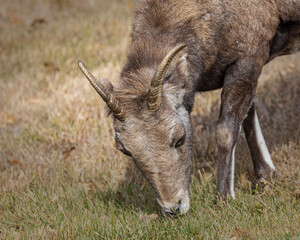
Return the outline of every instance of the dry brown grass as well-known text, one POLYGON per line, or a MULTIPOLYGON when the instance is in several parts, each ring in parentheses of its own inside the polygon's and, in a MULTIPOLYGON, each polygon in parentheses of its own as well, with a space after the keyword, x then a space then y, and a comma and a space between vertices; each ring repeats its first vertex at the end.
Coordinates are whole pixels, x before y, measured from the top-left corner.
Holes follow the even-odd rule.
POLYGON ((231 220, 229 210, 215 209, 211 204, 215 188, 214 170, 217 156, 214 137, 214 130, 218 115, 220 90, 197 95, 193 113, 195 170, 201 167, 200 181, 193 179, 193 211, 184 220, 156 222, 152 216, 148 222, 147 213, 159 211, 149 187, 137 172, 131 161, 115 149, 112 122, 107 118, 103 103, 80 74, 75 61, 80 58, 85 61, 95 75, 109 78, 116 83, 125 55, 129 39, 131 16, 134 6, 134 1, 117 0, 107 1, 88 0, 83 2, 67 0, 48 0, 8 1, 0 0, 0 63, 2 67, 0 73, 0 238, 75 238, 107 237, 114 238, 141 236, 161 238, 165 236, 183 238, 194 236, 201 238, 225 238, 233 237, 256 238, 260 233, 266 238, 286 237, 295 238, 299 236, 299 230, 300 142, 300 54, 279 58, 266 66, 259 82, 257 105, 263 131, 273 159, 281 176, 278 185, 270 199, 264 194, 252 198, 248 191, 248 180, 253 176, 250 156, 244 137, 240 136, 237 158, 238 163, 236 184, 238 201, 236 205, 227 207, 233 212, 245 208, 254 219, 264 211, 264 206, 270 207, 272 214, 263 216, 269 221, 277 214, 273 223, 255 225, 252 220, 232 222, 218 219, 222 211, 231 220), (108 223, 106 231, 93 229, 95 221, 108 223), (95 201, 99 204, 92 211, 81 207, 86 197, 87 205, 95 201), (45 214, 58 199, 67 199, 51 212, 45 214), (78 211, 67 210, 67 201, 78 205, 78 211), (61 208, 65 209, 64 222, 59 225, 61 208), (258 201, 264 202, 253 210, 248 208, 258 201), (197 229, 200 220, 198 216, 203 216, 203 225, 197 229), (119 222, 112 219, 123 217, 128 220, 119 222), (275 228, 274 235, 266 226, 275 228), (180 228, 182 223, 186 230, 180 228))

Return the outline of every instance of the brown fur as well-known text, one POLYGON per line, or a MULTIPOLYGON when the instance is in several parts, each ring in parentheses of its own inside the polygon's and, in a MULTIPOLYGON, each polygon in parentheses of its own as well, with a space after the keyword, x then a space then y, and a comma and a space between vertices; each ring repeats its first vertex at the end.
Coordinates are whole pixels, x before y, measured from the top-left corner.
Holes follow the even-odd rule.
MULTIPOLYGON (((114 89, 114 93, 126 110, 127 117, 124 123, 115 119, 116 140, 118 149, 133 157, 139 168, 155 190, 159 201, 163 208, 169 211, 180 206, 184 198, 187 205, 188 195, 191 164, 192 133, 189 113, 193 107, 194 92, 199 91, 207 91, 223 87, 221 110, 217 133, 219 155, 218 192, 223 195, 229 195, 230 178, 234 175, 230 167, 240 126, 252 103, 255 93, 258 78, 264 65, 276 56, 291 53, 299 50, 300 34, 300 1, 292 0, 143 0, 138 3, 133 21, 131 43, 128 52, 127 61, 122 71, 120 85, 114 89), (182 43, 187 44, 187 50, 174 60, 168 70, 163 89, 163 99, 160 109, 156 112, 150 112, 147 106, 147 98, 150 84, 157 67, 169 51, 182 43), (177 148, 176 143, 184 136, 184 143, 177 148)), ((257 143, 249 144, 254 161, 254 167, 259 166, 260 176, 269 171, 268 167, 258 163, 262 157, 256 157, 257 143)), ((248 134, 253 124, 249 123, 245 127, 248 134)), ((248 136, 249 141, 256 141, 255 138, 248 136)))

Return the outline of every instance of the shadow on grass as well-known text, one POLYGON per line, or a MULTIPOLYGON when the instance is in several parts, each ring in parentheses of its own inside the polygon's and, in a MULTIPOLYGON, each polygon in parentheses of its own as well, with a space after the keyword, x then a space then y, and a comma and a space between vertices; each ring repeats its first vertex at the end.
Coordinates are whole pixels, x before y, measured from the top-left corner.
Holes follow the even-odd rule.
POLYGON ((131 171, 126 171, 126 181, 120 182, 117 190, 110 190, 102 191, 98 190, 95 194, 94 197, 101 201, 105 204, 113 204, 115 207, 120 208, 132 209, 135 211, 139 210, 150 214, 155 213, 160 214, 160 208, 156 201, 155 193, 139 171, 134 165, 133 161, 129 161, 131 171))

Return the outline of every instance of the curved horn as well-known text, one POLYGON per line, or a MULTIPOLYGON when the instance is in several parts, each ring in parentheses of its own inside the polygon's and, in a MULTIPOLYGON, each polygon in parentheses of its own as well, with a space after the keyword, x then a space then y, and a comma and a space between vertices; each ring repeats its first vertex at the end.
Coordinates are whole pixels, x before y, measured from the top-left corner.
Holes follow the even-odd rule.
POLYGON ((125 109, 121 106, 120 105, 118 100, 114 97, 113 93, 106 88, 103 83, 95 78, 87 69, 83 62, 79 60, 78 65, 79 67, 90 83, 97 92, 106 103, 113 113, 118 120, 123 121, 126 119, 126 113, 125 109))
POLYGON ((155 111, 159 109, 162 100, 162 96, 163 82, 168 68, 170 64, 174 58, 182 49, 186 47, 186 45, 185 44, 181 44, 170 51, 162 61, 159 66, 154 75, 153 79, 152 79, 148 97, 148 106, 150 110, 154 112, 155 111))

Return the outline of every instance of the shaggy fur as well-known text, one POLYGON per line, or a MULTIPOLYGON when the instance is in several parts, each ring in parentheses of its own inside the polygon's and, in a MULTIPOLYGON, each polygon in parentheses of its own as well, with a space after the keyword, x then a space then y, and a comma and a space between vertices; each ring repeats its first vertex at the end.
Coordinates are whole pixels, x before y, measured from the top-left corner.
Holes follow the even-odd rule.
POLYGON ((298 51, 300 47, 300 1, 294 0, 142 0, 138 4, 134 15, 130 46, 128 51, 127 60, 120 77, 120 85, 114 89, 114 94, 126 110, 127 117, 124 123, 115 119, 116 141, 119 149, 134 159, 138 167, 156 191, 159 202, 166 212, 181 207, 184 198, 185 206, 189 206, 188 192, 191 166, 192 132, 191 123, 189 114, 193 106, 194 92, 199 91, 207 91, 223 87, 220 115, 217 127, 217 137, 219 157, 218 168, 218 192, 220 196, 234 196, 233 190, 234 158, 235 143, 242 123, 246 133, 253 160, 256 176, 259 179, 273 175, 276 171, 265 163, 263 154, 257 144, 258 139, 252 134, 254 127, 260 130, 257 119, 254 125, 255 108, 253 104, 258 78, 265 64, 277 56, 298 51), (151 81, 158 66, 169 51, 180 44, 186 44, 187 48, 172 63, 168 70, 163 89, 163 99, 160 109, 156 112, 150 112, 147 106, 147 97, 151 81), (243 124, 246 114, 250 116, 243 124))

